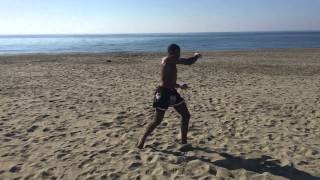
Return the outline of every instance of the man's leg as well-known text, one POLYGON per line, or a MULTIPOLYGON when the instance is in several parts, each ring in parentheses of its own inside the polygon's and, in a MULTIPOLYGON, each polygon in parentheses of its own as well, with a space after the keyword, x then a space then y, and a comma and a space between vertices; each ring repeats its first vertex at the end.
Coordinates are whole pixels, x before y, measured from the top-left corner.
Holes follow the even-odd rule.
POLYGON ((181 143, 183 144, 187 144, 187 138, 189 123, 190 118, 190 114, 188 109, 185 103, 182 104, 178 106, 174 107, 176 111, 180 114, 182 118, 181 121, 181 143))
POLYGON ((147 128, 145 133, 138 143, 137 146, 140 150, 141 149, 144 147, 144 142, 145 144, 146 139, 154 130, 162 121, 164 117, 165 113, 165 111, 157 109, 156 108, 153 122, 150 123, 147 128))

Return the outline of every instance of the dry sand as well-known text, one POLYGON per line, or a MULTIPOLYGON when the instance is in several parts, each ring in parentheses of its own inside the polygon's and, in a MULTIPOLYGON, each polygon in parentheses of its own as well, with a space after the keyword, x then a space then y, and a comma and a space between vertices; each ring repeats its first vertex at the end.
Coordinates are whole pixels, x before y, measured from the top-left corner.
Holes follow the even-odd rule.
POLYGON ((186 152, 179 151, 180 121, 176 113, 171 109, 167 112, 163 123, 149 139, 144 150, 135 149, 136 142, 151 119, 153 113, 152 104, 153 92, 159 81, 160 53, 130 54, 114 54, 36 55, 4 56, 0 57, 0 179, 201 179, 320 179, 320 49, 293 50, 277 50, 242 52, 218 52, 204 53, 204 59, 192 66, 179 66, 179 82, 189 83, 191 89, 179 92, 185 97, 192 115, 189 136, 189 140, 194 147, 192 151, 186 152))

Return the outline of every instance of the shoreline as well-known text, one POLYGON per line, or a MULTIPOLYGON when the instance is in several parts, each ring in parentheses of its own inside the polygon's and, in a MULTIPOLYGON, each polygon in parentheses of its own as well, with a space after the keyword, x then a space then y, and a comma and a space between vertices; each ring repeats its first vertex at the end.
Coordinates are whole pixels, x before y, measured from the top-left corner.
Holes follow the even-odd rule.
MULTIPOLYGON (((129 52, 131 51, 124 51, 122 52, 74 52, 50 53, 20 53, 16 54, 12 53, 7 53, 1 54, 0 52, 0 57, 6 57, 33 56, 31 57, 38 56, 79 56, 83 55, 86 56, 95 55, 99 56, 116 55, 140 55, 144 54, 148 55, 161 54, 165 55, 167 53, 163 51, 135 51, 129 52)), ((229 54, 240 53, 268 52, 272 53, 273 52, 282 52, 303 51, 315 51, 320 50, 320 46, 319 48, 276 48, 256 49, 232 50, 223 50, 203 51, 183 51, 182 49, 182 54, 189 54, 195 52, 197 52, 205 54, 222 54, 224 53, 229 54)))

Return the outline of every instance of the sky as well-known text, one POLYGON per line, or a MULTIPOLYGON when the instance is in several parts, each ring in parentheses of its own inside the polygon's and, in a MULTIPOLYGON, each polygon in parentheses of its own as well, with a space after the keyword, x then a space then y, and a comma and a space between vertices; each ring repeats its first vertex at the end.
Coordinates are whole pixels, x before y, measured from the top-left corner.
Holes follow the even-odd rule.
POLYGON ((155 33, 178 32, 227 32, 250 31, 300 31, 309 30, 311 31, 320 30, 320 0, 0 0, 0 34, 85 34, 108 33, 155 33))

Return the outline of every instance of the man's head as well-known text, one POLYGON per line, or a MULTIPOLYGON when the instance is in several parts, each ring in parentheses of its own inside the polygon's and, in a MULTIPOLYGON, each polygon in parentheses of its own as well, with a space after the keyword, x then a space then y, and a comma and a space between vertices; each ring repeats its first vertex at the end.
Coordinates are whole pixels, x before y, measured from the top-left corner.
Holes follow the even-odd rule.
POLYGON ((171 56, 175 57, 176 58, 180 58, 180 47, 176 44, 170 44, 168 47, 168 55, 171 56))

